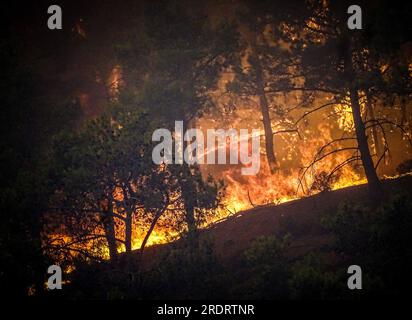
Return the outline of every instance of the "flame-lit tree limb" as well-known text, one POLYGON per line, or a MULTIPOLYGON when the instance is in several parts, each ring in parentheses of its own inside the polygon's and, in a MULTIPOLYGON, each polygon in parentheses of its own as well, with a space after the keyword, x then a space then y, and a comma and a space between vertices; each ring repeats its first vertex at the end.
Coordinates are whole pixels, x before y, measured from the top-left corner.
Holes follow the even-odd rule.
POLYGON ((382 160, 385 159, 386 154, 390 155, 390 149, 388 144, 388 140, 386 136, 386 131, 383 125, 387 124, 399 130, 409 143, 409 144, 412 148, 412 140, 410 136, 410 133, 406 130, 404 125, 394 122, 385 118, 374 118, 376 119, 372 119, 365 121, 365 128, 366 130, 372 128, 379 127, 381 130, 384 140, 384 150, 380 156, 376 164, 375 165, 375 170, 379 165, 382 160))
POLYGON ((148 230, 144 238, 140 247, 140 253, 142 254, 151 234, 155 227, 159 219, 169 206, 175 203, 179 200, 180 200, 180 197, 176 199, 173 201, 170 200, 170 196, 167 192, 163 194, 165 200, 164 203, 163 207, 157 210, 152 221, 148 230))
MULTIPOLYGON (((345 114, 345 111, 339 110, 334 110, 336 111, 332 112, 325 116, 326 119, 329 119, 336 116, 337 117, 341 117, 344 112, 345 114)), ((342 105, 344 105, 343 103, 342 105)))
POLYGON ((301 108, 305 108, 305 106, 311 105, 315 99, 315 92, 309 92, 304 95, 302 100, 298 103, 291 107, 287 109, 287 113, 289 114, 291 112, 296 110, 300 110, 301 108))
POLYGON ((379 166, 380 162, 384 159, 387 152, 389 152, 389 148, 385 147, 385 148, 381 155, 378 159, 378 160, 375 165, 375 171, 379 166))
MULTIPOLYGON (((368 90, 365 96, 366 101, 365 104, 366 105, 365 120, 366 121, 368 117, 368 115, 372 121, 376 118, 373 104, 371 94, 368 90)), ((371 128, 373 141, 375 152, 377 155, 381 154, 381 149, 380 144, 381 144, 379 140, 378 135, 377 127, 375 126, 371 128)), ((382 155, 386 155, 384 151, 382 155)))
MULTIPOLYGON (((391 154, 388 141, 387 134, 385 129, 383 125, 379 123, 374 123, 371 125, 369 125, 365 127, 365 130, 376 127, 379 127, 381 131, 383 139, 384 145, 384 147, 387 153, 389 158, 391 157, 391 154)), ((385 157, 386 153, 381 154, 385 157)))
MULTIPOLYGON (((313 162, 306 166, 304 171, 299 180, 299 185, 297 191, 298 192, 299 188, 304 186, 302 182, 308 170, 312 167, 318 162, 322 160, 326 157, 337 152, 352 149, 358 150, 358 148, 345 148, 332 151, 326 154, 322 155, 325 149, 335 143, 343 141, 356 140, 356 138, 350 137, 344 137, 337 139, 333 140, 321 147, 316 154, 313 162)), ((385 131, 381 124, 388 124, 395 127, 401 131, 407 138, 412 147, 412 141, 408 133, 403 126, 396 123, 387 119, 379 118, 365 121, 365 131, 366 130, 374 126, 380 126, 384 134, 385 131), (371 123, 373 124, 366 125, 366 124, 371 123)), ((344 161, 333 169, 328 176, 327 181, 330 181, 331 177, 340 169, 354 161, 360 160, 360 156, 352 156, 344 161)), ((376 170, 382 160, 389 151, 389 147, 385 143, 385 149, 378 159, 378 160, 374 167, 376 170)), ((385 139, 386 142, 386 136, 385 139)))
MULTIPOLYGON (((108 215, 121 221, 125 224, 125 235, 124 240, 117 238, 119 237, 114 236, 114 241, 124 244, 127 252, 131 252, 132 236, 131 238, 132 228, 132 218, 136 210, 144 208, 144 206, 140 205, 136 205, 136 203, 130 204, 127 200, 130 196, 125 187, 123 187, 122 190, 124 194, 124 197, 122 201, 117 200, 113 197, 111 197, 111 201, 116 204, 116 207, 120 210, 125 211, 125 215, 119 214, 113 211, 109 212, 107 210, 89 209, 85 209, 70 207, 49 207, 50 210, 59 211, 74 212, 78 212, 94 214, 100 215, 103 217, 108 216, 108 215)), ((87 239, 79 241, 82 241, 87 244, 87 239)), ((135 197, 134 200, 138 200, 135 197)))
MULTIPOLYGON (((47 251, 63 253, 61 252, 67 252, 67 256, 68 258, 71 252, 81 253, 85 256, 92 260, 103 261, 107 257, 93 255, 89 253, 91 243, 96 240, 104 240, 106 243, 106 234, 100 233, 96 234, 92 234, 88 231, 84 231, 83 233, 77 233, 71 236, 63 235, 59 238, 55 237, 50 238, 46 237, 43 243, 43 249, 47 251)), ((120 243, 124 243, 123 239, 116 238, 116 241, 120 243)), ((99 225, 96 225, 94 229, 97 231, 99 229, 99 225)))
POLYGON ((304 191, 302 182, 308 170, 313 167, 316 163, 331 155, 335 154, 339 152, 350 150, 358 150, 358 148, 356 147, 346 147, 344 148, 336 149, 329 152, 320 156, 315 157, 315 158, 311 163, 301 169, 303 169, 303 171, 299 178, 299 182, 296 193, 298 193, 300 188, 301 186, 303 191, 304 191))
POLYGON ((163 202, 163 206, 159 208, 154 208, 155 212, 154 217, 146 234, 144 238, 140 247, 140 251, 143 252, 144 249, 151 234, 155 227, 157 222, 165 212, 169 211, 174 212, 172 211, 177 211, 180 213, 185 210, 182 208, 175 207, 176 204, 184 202, 183 201, 183 199, 181 194, 180 194, 172 200, 169 192, 163 192, 162 194, 163 202))
POLYGON ((265 89, 265 93, 276 93, 291 92, 295 91, 310 92, 319 92, 332 94, 339 95, 342 93, 338 91, 330 88, 314 87, 281 87, 283 88, 275 89, 265 89))
MULTIPOLYGON (((384 128, 383 129, 382 124, 388 124, 393 126, 399 129, 407 138, 412 147, 412 141, 409 136, 408 133, 403 126, 396 123, 387 119, 378 118, 380 119, 373 119, 365 121, 365 130, 376 126, 380 126, 383 134, 384 134, 385 144, 385 149, 378 159, 378 160, 374 167, 376 171, 380 163, 384 158, 386 154, 390 150, 387 144, 387 140, 384 128), (366 125, 371 122, 373 124, 366 125)), ((328 143, 320 148, 315 156, 315 160, 320 154, 322 154, 324 150, 332 144, 338 142, 348 140, 356 140, 356 138, 339 138, 341 139, 336 139, 328 143)), ((335 172, 342 167, 339 166, 333 169, 329 177, 331 177, 335 172)), ((355 157, 358 159, 359 161, 359 157, 355 157)), ((345 160, 345 165, 347 164, 345 160)))
MULTIPOLYGON (((350 150, 358 150, 358 148, 356 147, 345 147, 347 148, 336 149, 329 152, 321 156, 317 157, 310 163, 306 166, 301 169, 303 169, 303 173, 301 174, 301 178, 298 180, 302 181, 306 174, 308 170, 312 167, 318 162, 329 156, 339 152, 350 150)), ((301 185, 302 184, 299 184, 297 191, 297 193, 299 189, 301 185)))
POLYGON ((382 129, 382 125, 387 124, 392 126, 396 128, 402 132, 404 137, 406 137, 410 145, 412 146, 412 140, 410 136, 410 133, 404 128, 406 127, 402 125, 394 122, 390 120, 383 118, 375 118, 377 119, 372 119, 365 122, 365 124, 366 126, 364 127, 367 129, 376 126, 380 126, 382 129), (367 125, 366 124, 371 123, 373 124, 367 125))
MULTIPOLYGON (((105 238, 105 235, 99 235, 89 236, 88 234, 83 237, 77 237, 77 239, 69 242, 65 242, 63 241, 65 240, 61 239, 64 243, 63 245, 55 245, 55 247, 66 248, 70 249, 73 245, 83 244, 89 241, 91 241, 105 238)), ((120 239, 117 241, 122 242, 124 241, 120 239)), ((52 241, 54 242, 57 240, 55 239, 52 241)))
POLYGON ((70 252, 74 252, 78 254, 82 255, 93 261, 105 262, 105 259, 97 257, 98 256, 92 255, 88 252, 88 249, 74 248, 56 247, 58 248, 53 248, 60 251, 65 252, 68 254, 70 254, 70 252))
POLYGON ((322 146, 317 152, 314 157, 315 160, 322 154, 325 149, 335 143, 345 141, 352 140, 356 140, 356 138, 352 137, 341 137, 343 138, 338 138, 331 141, 322 146))
POLYGON ((280 130, 273 132, 273 136, 274 135, 285 133, 296 133, 299 137, 300 138, 302 139, 302 137, 298 129, 284 129, 280 130))
MULTIPOLYGON (((99 221, 94 224, 88 222, 88 228, 93 232, 103 225, 104 234, 97 236, 105 239, 109 246, 109 251, 111 260, 115 261, 117 258, 117 243, 121 243, 125 244, 124 240, 120 239, 116 236, 114 218, 124 221, 125 217, 114 212, 109 208, 113 206, 108 206, 110 207, 104 210, 92 209, 81 209, 73 207, 49 207, 49 209, 56 211, 68 212, 76 216, 79 214, 85 214, 90 215, 90 217, 99 221)), ((89 231, 84 234, 79 234, 75 231, 75 237, 78 243, 82 242, 85 247, 88 243, 87 237, 90 235, 90 231, 89 231)), ((70 222, 69 224, 65 224, 66 228, 70 226, 70 222)), ((58 247, 54 246, 55 249, 59 249, 58 247)), ((78 224, 82 224, 81 220, 78 224)))
MULTIPOLYGON (((102 210, 90 209, 85 209, 66 207, 48 207, 49 210, 67 212, 79 212, 97 214, 106 214, 106 211, 102 210)), ((125 217, 121 215, 114 212, 110 213, 115 217, 121 220, 123 220, 126 218, 125 217)))
POLYGON ((254 203, 252 201, 250 195, 249 190, 248 188, 247 193, 248 199, 251 206, 254 208, 256 207, 254 203))
POLYGON ((335 167, 329 174, 327 178, 327 183, 329 183, 334 174, 341 169, 347 165, 355 161, 359 161, 360 160, 360 156, 356 155, 357 156, 353 156, 345 160, 335 167))
MULTIPOLYGON (((66 252, 68 256, 72 252, 79 253, 91 260, 104 261, 106 257, 98 257, 100 256, 90 254, 88 244, 93 241, 102 239, 103 240, 107 239, 105 235, 97 235, 93 236, 77 237, 77 239, 69 242, 65 242, 64 239, 62 240, 63 244, 55 244, 51 243, 43 248, 48 249, 59 252, 66 252)), ((118 242, 124 243, 122 239, 117 239, 118 242)))
POLYGON ((330 102, 317 107, 309 111, 307 111, 299 118, 295 121, 295 125, 299 124, 300 120, 301 121, 311 114, 324 108, 332 106, 337 105, 340 103, 338 102, 330 102))

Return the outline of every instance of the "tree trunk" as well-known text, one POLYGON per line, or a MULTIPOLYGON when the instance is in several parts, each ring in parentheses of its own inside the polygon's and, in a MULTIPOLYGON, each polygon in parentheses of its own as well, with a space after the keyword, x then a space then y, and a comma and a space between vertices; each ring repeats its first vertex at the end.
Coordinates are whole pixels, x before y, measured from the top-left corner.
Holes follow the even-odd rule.
MULTIPOLYGON (((183 162, 182 167, 182 175, 180 181, 181 188, 182 192, 182 196, 185 208, 185 216, 188 229, 188 233, 189 239, 196 239, 197 227, 194 212, 194 204, 196 197, 192 179, 192 174, 189 165, 183 162)), ((183 124, 183 134, 185 133, 188 127, 188 121, 184 119, 183 124)), ((183 143, 183 151, 187 148, 188 142, 184 140, 183 143)))
POLYGON ((350 94, 351 106, 354 122, 357 140, 361 158, 365 173, 368 183, 369 189, 374 196, 380 194, 381 189, 381 185, 378 177, 375 170, 373 161, 370 152, 368 144, 367 137, 365 133, 365 128, 363 120, 362 120, 358 94, 357 90, 354 88, 350 88, 350 94))
POLYGON ((161 215, 162 214, 157 214, 154 218, 147 233, 146 232, 145 238, 144 238, 140 248, 140 252, 143 253, 145 247, 151 234, 155 227, 157 222, 161 215))
POLYGON ((129 195, 125 186, 123 184, 122 188, 124 209, 126 213, 126 216, 124 220, 125 226, 125 248, 126 252, 131 252, 132 250, 132 237, 133 209, 131 203, 131 201, 129 195))
POLYGON ((352 55, 352 44, 350 39, 346 39, 346 46, 349 50, 346 50, 344 55, 345 73, 345 79, 348 84, 350 97, 352 115, 353 117, 357 142, 363 167, 368 183, 369 192, 373 200, 378 199, 382 192, 380 181, 377 175, 370 152, 364 123, 361 114, 361 109, 359 101, 358 91, 356 87, 353 83, 356 78, 356 73, 353 68, 352 55))
POLYGON ((189 235, 197 232, 197 227, 194 214, 194 208, 190 200, 185 200, 186 212, 186 217, 188 228, 189 235))
MULTIPOLYGON (((378 132, 376 126, 372 126, 371 131, 374 143, 374 146, 375 152, 378 158, 380 157, 382 152, 380 142, 378 136, 378 132)), ((369 94, 367 94, 366 105, 371 120, 375 120, 375 116, 372 103, 371 98, 369 94)))
POLYGON ((265 137, 265 147, 266 155, 271 173, 273 173, 279 168, 278 163, 275 156, 274 149, 274 138, 269 111, 269 105, 264 89, 263 73, 261 67, 258 57, 254 56, 252 60, 255 69, 256 75, 257 95, 258 93, 260 107, 263 120, 263 124, 265 137))
POLYGON ((102 218, 105 220, 103 222, 105 230, 106 239, 108 244, 109 249, 109 253, 110 259, 112 262, 116 262, 118 253, 117 250, 117 246, 115 234, 115 227, 113 215, 112 216, 110 212, 107 212, 106 216, 102 218))
POLYGON ((186 221, 188 229, 189 238, 194 236, 197 232, 197 228, 194 211, 194 202, 196 198, 196 194, 194 194, 195 190, 193 188, 191 176, 192 174, 188 165, 184 163, 183 166, 182 192, 182 193, 186 214, 186 221))
MULTIPOLYGON (((189 165, 184 162, 182 166, 183 179, 182 180, 182 194, 184 202, 186 214, 186 220, 188 228, 189 234, 197 231, 197 227, 195 222, 193 201, 194 201, 196 195, 193 194, 193 190, 192 181, 191 177, 192 175, 189 165)), ((188 128, 188 121, 185 120, 183 123, 183 135, 188 128)), ((184 140, 183 143, 183 152, 188 147, 188 142, 184 140)))
POLYGON ((127 214, 125 221, 125 246, 126 252, 131 252, 132 250, 132 218, 131 213, 130 215, 128 211, 127 214))

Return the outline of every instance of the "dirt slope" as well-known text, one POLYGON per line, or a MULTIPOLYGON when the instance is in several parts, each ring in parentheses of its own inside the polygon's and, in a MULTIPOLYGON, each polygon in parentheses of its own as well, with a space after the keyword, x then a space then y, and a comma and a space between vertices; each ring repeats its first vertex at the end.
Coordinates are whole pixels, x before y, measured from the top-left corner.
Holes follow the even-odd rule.
MULTIPOLYGON (((321 226, 320 221, 322 217, 337 210, 340 203, 347 201, 359 203, 366 203, 368 198, 368 190, 367 185, 360 185, 329 192, 321 193, 313 196, 277 205, 269 205, 259 207, 238 213, 219 223, 201 232, 201 238, 206 238, 213 241, 216 252, 221 259, 228 263, 236 263, 242 257, 244 250, 248 248, 253 240, 261 236, 276 234, 291 233, 293 237, 292 246, 292 255, 299 255, 304 254, 331 242, 331 236, 321 226)), ((408 192, 412 195, 412 176, 408 175, 400 178, 384 180, 383 185, 385 197, 398 191, 408 192)), ((161 252, 167 248, 170 244, 152 246, 146 249, 145 261, 150 261, 161 252)))

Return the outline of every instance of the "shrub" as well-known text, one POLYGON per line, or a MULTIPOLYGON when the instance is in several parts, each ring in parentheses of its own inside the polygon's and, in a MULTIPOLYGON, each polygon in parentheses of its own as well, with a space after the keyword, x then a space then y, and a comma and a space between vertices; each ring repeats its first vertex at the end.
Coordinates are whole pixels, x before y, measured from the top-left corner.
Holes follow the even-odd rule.
POLYGON ((397 166, 396 170, 399 174, 403 174, 407 173, 412 172, 412 159, 409 159, 404 161, 397 166))
POLYGON ((342 254, 347 265, 355 264, 360 265, 364 273, 364 279, 370 279, 369 284, 365 282, 365 290, 372 294, 394 294, 407 293, 412 282, 410 271, 412 267, 412 251, 411 247, 412 239, 412 203, 407 195, 397 194, 376 208, 347 204, 342 205, 336 215, 324 219, 324 223, 336 236, 335 249, 342 254))
POLYGON ((287 297, 287 282, 289 274, 286 252, 290 245, 290 234, 280 238, 273 235, 260 237, 251 244, 250 248, 245 251, 245 255, 246 261, 250 268, 251 276, 247 283, 248 290, 250 294, 249 298, 260 298, 269 299, 273 298, 277 299, 287 297))
POLYGON ((345 289, 346 280, 342 269, 337 272, 328 271, 326 262, 323 256, 318 253, 310 253, 301 260, 297 262, 292 266, 291 273, 291 277, 288 284, 290 292, 290 297, 293 299, 334 299, 342 296, 345 289))
POLYGON ((225 278, 223 268, 219 262, 214 252, 212 243, 208 241, 201 241, 198 247, 193 247, 189 244, 178 244, 166 252, 156 265, 154 269, 144 276, 144 283, 143 288, 145 298, 158 299, 169 299, 172 297, 175 299, 206 299, 224 297, 226 287, 222 280, 225 278))

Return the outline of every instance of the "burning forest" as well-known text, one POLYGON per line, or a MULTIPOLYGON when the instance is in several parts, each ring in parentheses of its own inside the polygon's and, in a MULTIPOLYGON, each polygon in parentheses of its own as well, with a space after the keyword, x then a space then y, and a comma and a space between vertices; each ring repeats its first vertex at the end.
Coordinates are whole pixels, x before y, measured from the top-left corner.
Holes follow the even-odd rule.
POLYGON ((346 1, 205 1, 201 3, 166 1, 87 2, 62 1, 51 9, 46 0, 20 8, 21 22, 5 15, 6 35, 1 42, 2 68, 5 78, 2 84, 2 202, 4 221, 0 243, 2 251, 0 281, 11 297, 125 299, 306 299, 353 299, 389 296, 399 298, 412 280, 407 271, 412 265, 410 248, 412 164, 412 81, 411 5, 383 1, 360 1, 356 6, 346 1), (359 283, 347 288, 346 269, 352 265, 365 267, 365 289, 358 295, 359 283), (51 264, 60 270, 60 284, 51 281, 47 269, 51 264), (17 283, 7 275, 15 269, 23 274, 17 283), (396 266, 377 264, 377 260, 395 261, 396 266))

